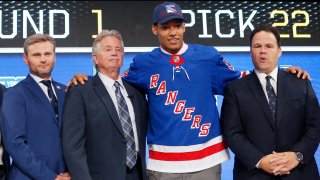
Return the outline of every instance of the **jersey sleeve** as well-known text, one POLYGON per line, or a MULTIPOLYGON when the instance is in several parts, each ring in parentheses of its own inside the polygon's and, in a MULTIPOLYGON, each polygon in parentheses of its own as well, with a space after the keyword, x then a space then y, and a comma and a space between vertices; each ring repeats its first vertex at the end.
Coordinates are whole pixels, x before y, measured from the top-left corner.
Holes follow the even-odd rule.
POLYGON ((122 76, 124 79, 125 80, 132 84, 138 88, 144 91, 146 91, 146 78, 141 62, 140 64, 138 59, 134 58, 132 63, 131 63, 129 68, 122 74, 122 76))
POLYGON ((212 68, 215 70, 212 72, 213 78, 212 76, 212 81, 214 94, 223 95, 224 89, 227 85, 227 84, 233 80, 240 78, 241 74, 241 72, 237 70, 236 71, 232 65, 227 62, 227 60, 223 58, 220 54, 217 54, 216 57, 217 58, 216 63, 212 64, 216 67, 212 68))

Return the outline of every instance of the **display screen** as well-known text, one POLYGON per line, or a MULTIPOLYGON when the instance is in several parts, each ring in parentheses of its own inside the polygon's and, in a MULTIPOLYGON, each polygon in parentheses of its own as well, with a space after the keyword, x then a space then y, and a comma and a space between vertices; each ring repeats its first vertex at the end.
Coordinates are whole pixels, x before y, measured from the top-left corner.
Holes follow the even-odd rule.
MULTIPOLYGON (((0 6, 0 48, 21 48, 22 43, 27 36, 36 33, 44 33, 49 34, 55 38, 59 47, 91 47, 94 38, 101 29, 117 29, 122 33, 126 47, 152 47, 157 46, 157 40, 151 32, 152 18, 152 13, 153 9, 160 1, 64 1, 1 1, 0 6)), ((179 1, 184 16, 187 29, 185 36, 185 40, 190 43, 199 43, 207 45, 224 46, 248 46, 248 39, 251 32, 256 26, 264 24, 275 26, 280 32, 284 46, 320 46, 320 29, 319 25, 320 17, 320 2, 280 1, 179 1)))

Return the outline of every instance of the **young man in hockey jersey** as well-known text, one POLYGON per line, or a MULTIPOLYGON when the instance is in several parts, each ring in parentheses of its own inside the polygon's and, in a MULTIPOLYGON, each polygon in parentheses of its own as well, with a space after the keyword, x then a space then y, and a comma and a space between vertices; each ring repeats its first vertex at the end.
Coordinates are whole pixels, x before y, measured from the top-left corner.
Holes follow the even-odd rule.
POLYGON ((222 94, 225 86, 229 81, 240 78, 240 72, 234 70, 227 65, 216 49, 210 47, 197 44, 185 44, 183 38, 185 31, 184 18, 180 8, 176 3, 167 2, 158 5, 154 10, 153 15, 152 33, 157 37, 160 44, 160 48, 156 48, 151 52, 139 54, 135 57, 125 78, 128 81, 138 86, 148 94, 148 98, 150 117, 150 121, 147 138, 149 148, 148 171, 148 176, 150 180, 175 179, 204 179, 220 179, 221 169, 221 163, 229 159, 227 148, 224 144, 222 139, 219 121, 219 116, 214 95, 222 94))
MULTIPOLYGON (((181 9, 177 4, 170 2, 164 2, 155 7, 153 14, 153 19, 152 32, 158 39, 160 47, 150 52, 140 54, 135 57, 129 69, 124 74, 124 79, 140 88, 148 95, 149 113, 149 125, 147 137, 147 141, 149 149, 149 157, 147 167, 149 180, 181 179, 201 180, 212 179, 216 180, 221 179, 221 163, 229 159, 227 148, 223 142, 221 134, 221 130, 219 122, 219 116, 214 95, 222 95, 226 85, 231 81, 239 78, 241 73, 233 69, 223 58, 216 49, 210 46, 205 46, 197 44, 188 44, 184 43, 183 38, 185 31, 184 19, 181 9)), ((76 79, 83 84, 83 75, 79 74, 71 81, 77 85, 76 79)), ((302 71, 297 74, 300 76, 302 71)))

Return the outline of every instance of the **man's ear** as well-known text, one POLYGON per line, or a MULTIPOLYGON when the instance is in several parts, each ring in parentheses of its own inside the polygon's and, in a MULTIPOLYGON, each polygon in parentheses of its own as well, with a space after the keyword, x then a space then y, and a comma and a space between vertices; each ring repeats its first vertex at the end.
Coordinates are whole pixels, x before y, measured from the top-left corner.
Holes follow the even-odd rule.
POLYGON ((283 48, 279 47, 278 53, 278 57, 279 59, 282 54, 282 49, 283 48))
POLYGON ((54 65, 56 62, 56 53, 54 53, 54 65))
POLYGON ((152 31, 155 36, 157 36, 158 32, 158 26, 156 25, 152 25, 152 31))
POLYGON ((92 55, 93 62, 95 66, 99 63, 98 62, 96 55, 92 55))
POLYGON ((185 26, 185 23, 183 23, 183 30, 184 34, 186 30, 185 26))
POLYGON ((23 58, 24 62, 28 67, 29 65, 28 58, 26 54, 23 54, 23 58))

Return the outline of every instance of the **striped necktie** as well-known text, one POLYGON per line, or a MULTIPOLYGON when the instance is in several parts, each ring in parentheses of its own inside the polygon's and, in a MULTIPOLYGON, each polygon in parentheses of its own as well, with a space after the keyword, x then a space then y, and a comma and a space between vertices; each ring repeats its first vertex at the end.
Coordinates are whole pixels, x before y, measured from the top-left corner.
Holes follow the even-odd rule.
POLYGON ((274 90, 270 82, 271 77, 272 76, 268 75, 266 77, 266 91, 268 96, 269 102, 269 106, 273 116, 273 117, 275 121, 276 113, 276 95, 274 90))
POLYGON ((47 90, 50 101, 51 104, 55 113, 56 119, 58 119, 58 104, 56 96, 55 96, 51 85, 51 81, 49 80, 42 80, 41 83, 43 83, 47 88, 47 90))
POLYGON ((135 165, 136 161, 136 155, 134 138, 132 126, 132 124, 129 113, 127 105, 125 100, 120 90, 120 86, 119 82, 115 81, 114 85, 116 89, 115 91, 118 107, 118 111, 120 120, 124 134, 126 139, 127 149, 126 164, 130 169, 135 165))

